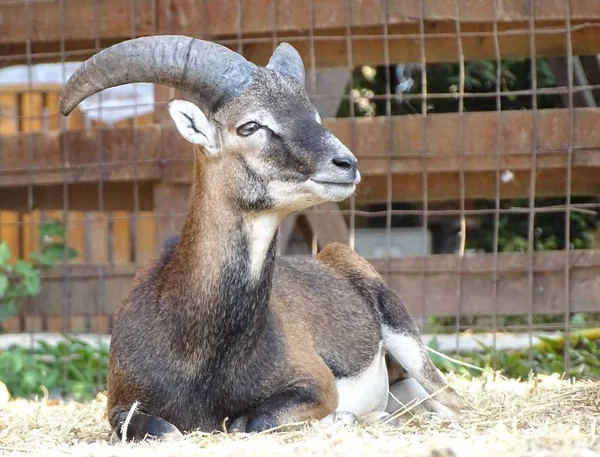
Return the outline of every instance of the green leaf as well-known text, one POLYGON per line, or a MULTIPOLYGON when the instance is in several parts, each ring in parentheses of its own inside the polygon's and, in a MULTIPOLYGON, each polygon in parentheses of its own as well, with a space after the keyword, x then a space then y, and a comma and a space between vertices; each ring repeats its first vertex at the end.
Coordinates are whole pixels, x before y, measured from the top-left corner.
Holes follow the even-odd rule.
MULTIPOLYGON (((52 265, 59 261, 64 260, 65 256, 65 245, 61 243, 53 244, 46 247, 42 253, 32 253, 30 256, 43 265, 52 265)), ((66 250, 68 260, 76 257, 79 253, 74 249, 69 246, 66 250)))
POLYGON ((583 313, 575 313, 571 318, 571 324, 574 325, 585 325, 586 321, 586 315, 583 313))
POLYGON ((0 321, 7 319, 14 316, 17 312, 16 305, 15 307, 14 301, 9 301, 0 304, 0 321))
POLYGON ((27 276, 34 275, 37 271, 35 267, 30 263, 26 261, 20 259, 15 262, 14 268, 14 272, 19 275, 22 276, 27 276))
POLYGON ((29 371, 25 373, 24 374, 21 383, 24 390, 29 391, 37 391, 36 387, 38 387, 39 383, 34 373, 29 371))
POLYGON ((22 278, 20 283, 12 292, 12 296, 15 298, 21 296, 32 296, 38 294, 41 289, 41 283, 40 272, 29 263, 19 259, 15 264, 14 270, 22 278))
POLYGON ((41 237, 57 237, 64 238, 65 233, 63 223, 57 219, 52 219, 47 221, 40 224, 39 227, 39 232, 41 237))
POLYGON ((0 299, 5 296, 7 291, 10 286, 10 282, 7 276, 2 274, 0 274, 0 299))
POLYGON ((10 247, 9 246, 7 242, 0 242, 0 265, 4 266, 5 265, 6 265, 11 255, 10 247))
POLYGON ((439 351, 439 342, 437 336, 433 336, 433 337, 429 342, 427 345, 429 347, 434 350, 439 351))

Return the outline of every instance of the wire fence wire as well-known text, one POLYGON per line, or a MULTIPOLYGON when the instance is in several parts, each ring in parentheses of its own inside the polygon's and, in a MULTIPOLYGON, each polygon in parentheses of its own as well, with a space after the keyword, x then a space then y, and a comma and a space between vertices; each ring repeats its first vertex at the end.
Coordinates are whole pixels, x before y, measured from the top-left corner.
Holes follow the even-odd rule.
MULTIPOLYGON (((600 3, 578 0, 547 2, 520 0, 473 2, 468 0, 355 2, 351 0, 193 1, 189 0, 69 1, 3 0, 0 9, 7 31, 0 39, 0 239, 11 249, 11 262, 60 247, 63 254, 41 269, 41 292, 18 300, 17 312, 2 319, 3 332, 33 336, 38 333, 110 334, 114 312, 137 268, 152 258, 164 240, 178 230, 186 215, 192 158, 191 150, 175 131, 166 114, 167 100, 186 95, 162 86, 132 90, 119 100, 108 91, 99 94, 95 109, 77 109, 68 119, 60 116, 57 103, 62 85, 78 63, 112 43, 148 34, 184 34, 219 42, 263 66, 279 42, 291 42, 302 55, 307 70, 306 89, 328 127, 357 155, 363 180, 355 196, 343 203, 322 205, 288 217, 279 231, 278 252, 282 255, 315 255, 327 242, 344 241, 370 260, 404 300, 424 334, 451 334, 450 350, 459 352, 470 334, 480 332, 495 349, 502 331, 523 334, 532 349, 538 332, 563 331, 566 338, 575 330, 600 326, 600 307, 596 300, 600 267, 597 230, 600 98, 600 3)), ((571 366, 569 345, 564 345, 565 370, 571 366)))

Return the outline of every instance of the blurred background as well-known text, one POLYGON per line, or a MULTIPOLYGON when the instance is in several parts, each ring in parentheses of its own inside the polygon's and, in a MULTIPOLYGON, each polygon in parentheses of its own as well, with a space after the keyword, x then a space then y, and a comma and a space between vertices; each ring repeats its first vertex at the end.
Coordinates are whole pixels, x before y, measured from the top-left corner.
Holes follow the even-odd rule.
POLYGON ((181 226, 188 207, 192 154, 188 143, 179 136, 165 110, 168 99, 186 96, 156 84, 134 84, 107 90, 83 102, 67 119, 58 114, 58 101, 62 85, 82 61, 106 47, 129 38, 157 34, 181 34, 216 41, 264 66, 278 43, 288 41, 300 51, 307 69, 306 87, 325 124, 357 155, 363 180, 354 198, 339 204, 330 203, 287 217, 279 231, 278 250, 281 255, 313 256, 330 241, 347 243, 370 260, 402 298, 418 324, 439 368, 470 377, 497 370, 506 376, 526 378, 531 371, 583 378, 600 377, 600 233, 597 228, 600 181, 600 1, 589 0, 1 0, 0 7, 0 247, 0 378, 13 396, 51 395, 86 400, 104 387, 113 314, 135 271, 181 226))

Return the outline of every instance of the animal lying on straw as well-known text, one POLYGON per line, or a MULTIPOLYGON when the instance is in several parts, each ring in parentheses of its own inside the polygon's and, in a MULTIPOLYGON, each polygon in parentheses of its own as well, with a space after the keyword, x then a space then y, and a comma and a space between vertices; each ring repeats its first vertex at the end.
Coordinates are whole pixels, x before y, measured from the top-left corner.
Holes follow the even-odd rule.
POLYGON ((266 67, 259 67, 221 45, 183 36, 155 36, 129 40, 109 47, 86 61, 67 82, 60 99, 60 111, 67 116, 82 100, 104 89, 135 82, 157 83, 185 91, 196 101, 172 100, 167 107, 181 135, 194 145, 194 179, 190 211, 179 238, 167 245, 159 257, 138 272, 116 315, 110 351, 108 415, 111 426, 120 437, 126 419, 125 439, 178 438, 182 432, 221 430, 225 421, 229 430, 255 432, 294 422, 312 419, 353 421, 374 414, 383 417, 388 406, 388 389, 400 396, 410 394, 410 383, 420 385, 427 394, 440 393, 422 403, 425 410, 445 415, 455 412, 462 402, 430 360, 417 329, 402 302, 371 265, 344 244, 327 245, 314 261, 275 256, 277 227, 286 215, 324 202, 339 201, 352 196, 360 179, 355 156, 322 124, 304 89, 305 70, 297 50, 285 43, 278 46, 266 67), (140 407, 127 419, 135 402, 140 407))

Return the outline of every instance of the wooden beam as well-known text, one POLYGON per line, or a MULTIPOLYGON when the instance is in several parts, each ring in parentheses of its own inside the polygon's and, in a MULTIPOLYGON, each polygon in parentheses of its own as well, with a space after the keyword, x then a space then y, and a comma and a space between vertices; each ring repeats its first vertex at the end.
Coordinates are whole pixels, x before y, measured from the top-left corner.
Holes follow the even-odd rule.
MULTIPOLYGON (((587 79, 587 82, 591 85, 596 85, 600 84, 600 57, 597 53, 596 55, 580 56, 579 58, 587 79)), ((593 89, 591 91, 594 97, 597 107, 600 103, 600 89, 593 89)))
POLYGON ((293 213, 285 218, 280 225, 278 230, 278 234, 277 245, 278 254, 284 253, 287 246, 295 228, 298 218, 298 213, 293 213))
POLYGON ((10 135, 0 135, 0 187, 11 186, 46 185, 69 183, 89 183, 145 180, 160 179, 160 167, 159 148, 162 133, 160 129, 150 126, 141 128, 126 128, 62 131, 57 130, 28 133, 23 132, 10 135))
MULTIPOLYGON (((535 194, 539 196, 564 195, 568 152, 571 145, 573 170, 572 195, 592 195, 600 193, 600 182, 597 178, 600 165, 600 109, 579 108, 573 111, 573 144, 569 145, 569 111, 564 109, 532 111, 483 112, 459 114, 445 114, 350 119, 326 119, 323 123, 357 154, 363 180, 358 190, 358 201, 386 201, 388 181, 381 178, 391 173, 391 193, 395 200, 420 201, 424 197, 423 177, 427 176, 429 201, 454 199, 460 196, 460 172, 464 170, 466 198, 495 198, 496 171, 511 170, 513 178, 500 184, 501 198, 529 196, 529 175, 532 165, 532 140, 536 125, 538 133, 535 194)), ((172 126, 145 126, 137 128, 102 129, 90 131, 50 131, 0 136, 0 208, 17 209, 27 202, 29 185, 33 186, 35 203, 47 208, 55 201, 61 209, 62 189, 54 197, 46 196, 40 191, 47 185, 50 190, 67 182, 71 186, 89 184, 91 189, 99 184, 159 181, 175 184, 191 184, 191 147, 172 126)), ((125 209, 129 204, 115 204, 115 209, 125 209)))
MULTIPOLYGON (((391 0, 387 2, 353 1, 349 7, 347 1, 329 0, 309 3, 304 0, 277 2, 270 0, 242 0, 239 8, 218 0, 199 2, 192 0, 134 0, 126 3, 116 0, 73 0, 66 2, 52 0, 43 2, 14 2, 0 5, 3 33, 0 37, 0 65, 47 61, 78 60, 86 58, 101 48, 132 37, 156 34, 180 34, 205 38, 223 43, 259 64, 265 64, 273 51, 273 36, 291 42, 297 46, 307 65, 325 66, 370 65, 388 62, 420 62, 419 19, 424 18, 425 59, 430 62, 458 61, 458 39, 453 21, 460 19, 462 49, 466 59, 494 59, 493 19, 498 18, 500 52, 504 58, 529 56, 528 20, 531 13, 530 0, 504 0, 498 10, 494 12, 494 3, 477 0, 441 0, 427 2, 422 12, 420 0, 391 0), (347 26, 352 30, 350 39, 352 54, 348 55, 347 26), (388 28, 385 38, 383 31, 384 23, 388 28)), ((565 55, 566 50, 566 33, 564 29, 567 11, 562 2, 535 1, 535 47, 537 56, 565 55)), ((572 0, 570 8, 571 22, 571 39, 574 55, 594 54, 600 50, 600 8, 597 3, 586 0, 572 0)))
MULTIPOLYGON (((100 210, 100 190, 102 190, 104 211, 135 210, 134 192, 135 182, 104 182, 101 188, 97 183, 69 184, 67 188, 68 205, 71 210, 84 211, 100 210)), ((29 211, 30 188, 32 194, 33 209, 62 209, 65 205, 63 197, 65 192, 62 185, 33 185, 35 186, 0 187, 0 209, 15 211, 29 211)), ((460 199, 461 193, 460 177, 458 173, 427 173, 427 197, 429 202, 456 200, 460 199)), ((390 182, 392 190, 391 194, 394 201, 424 202, 423 174, 411 174, 393 174, 390 182)), ((465 198, 494 199, 496 194, 496 172, 465 172, 465 198)), ((540 197, 560 197, 565 195, 566 169, 542 169, 537 172, 535 196, 540 197)), ((600 166, 572 169, 572 195, 600 195, 600 166)), ((387 180, 375 174, 364 178, 358 188, 356 198, 357 202, 368 203, 387 202, 387 180)), ((500 197, 504 199, 528 197, 529 193, 529 171, 516 171, 512 181, 500 184, 500 197)), ((153 186, 160 182, 141 181, 137 182, 139 211, 153 211, 153 186)))
MULTIPOLYGON (((74 211, 114 211, 125 210, 134 211, 136 207, 134 197, 137 186, 138 205, 137 209, 141 211, 153 211, 153 183, 149 181, 139 181, 137 182, 104 182, 99 186, 99 182, 93 183, 81 183, 69 184, 66 188, 61 184, 6 187, 0 186, 0 209, 14 211, 27 212, 33 209, 47 210, 68 208, 74 211), (32 206, 28 206, 31 200, 32 206)), ((0 182, 2 182, 2 177, 0 173, 0 182)))
POLYGON ((317 237, 317 243, 320 250, 326 245, 335 242, 339 242, 345 244, 349 244, 350 234, 346 221, 337 203, 330 202, 319 205, 303 212, 313 235, 317 237))
MULTIPOLYGON (((95 1, 91 0, 72 0, 65 2, 51 0, 40 2, 6 2, 0 5, 0 15, 3 19, 4 32, 0 38, 0 43, 64 41, 91 39, 111 39, 145 35, 154 33, 216 36, 241 34, 280 33, 310 29, 312 25, 316 30, 347 27, 375 26, 383 24, 414 24, 422 16, 426 22, 461 20, 466 23, 491 23, 495 17, 501 22, 528 21, 531 15, 530 0, 504 0, 496 12, 493 3, 476 0, 439 0, 427 2, 422 12, 420 0, 391 0, 385 3, 357 1, 323 0, 311 4, 303 0, 293 0, 282 3, 269 0, 242 0, 238 6, 218 0, 199 2, 195 0, 134 0, 125 3, 118 0, 95 1)), ((536 21, 565 21, 567 11, 562 2, 536 1, 534 11, 536 21)), ((570 0, 571 21, 600 19, 600 5, 588 0, 570 0)))
MULTIPOLYGON (((435 114, 424 117, 419 115, 367 118, 326 120, 325 125, 344 143, 351 146, 358 155, 362 175, 393 173, 403 174, 428 172, 433 173, 456 171, 489 171, 498 169, 527 170, 532 166, 533 135, 537 127, 537 169, 560 168, 566 166, 569 141, 570 112, 564 109, 534 111, 529 110, 494 112, 475 112, 460 114, 435 114)), ((573 167, 600 166, 600 128, 600 110, 581 108, 573 111, 573 167)))
MULTIPOLYGON (((450 173, 434 172, 425 174, 428 183, 425 187, 423 174, 419 173, 405 174, 393 174, 390 181, 392 200, 410 202, 459 200, 461 196, 461 181, 459 172, 450 173)), ((465 199, 494 199, 496 195, 496 171, 487 171, 475 172, 464 172, 464 193, 465 199)), ((535 197, 562 197, 566 195, 566 187, 567 175, 565 167, 560 169, 539 169, 536 173, 536 184, 535 197)), ((600 167, 572 168, 571 194, 585 196, 600 195, 600 167)), ((386 202, 388 193, 388 181, 376 175, 364 177, 358 188, 356 198, 357 202, 368 203, 386 202)), ((530 193, 529 183, 531 171, 519 170, 513 173, 513 178, 509 183, 500 182, 500 199, 527 198, 530 193)))
MULTIPOLYGON (((307 30, 278 34, 278 41, 288 41, 297 48, 307 67, 333 67, 347 66, 351 61, 355 66, 366 65, 382 65, 386 63, 421 62, 419 26, 415 24, 389 25, 387 39, 383 34, 381 25, 374 27, 360 27, 353 29, 351 38, 346 38, 346 29, 330 29, 317 31, 311 39, 307 30)), ((84 60, 101 49, 129 38, 125 36, 118 39, 102 39, 97 47, 93 40, 67 42, 61 52, 61 42, 32 43, 29 53, 23 44, 0 45, 0 67, 12 65, 84 60)), ((446 22, 425 23, 424 45, 426 62, 455 62, 459 60, 458 44, 459 40, 454 24, 446 22)), ((462 24, 460 40, 465 60, 496 59, 493 27, 488 23, 476 24, 462 24)), ((241 52, 248 60, 260 65, 266 65, 273 51, 272 37, 271 33, 240 39, 235 36, 215 37, 210 40, 241 52)), ((502 59, 530 57, 528 23, 499 24, 499 35, 500 54, 502 59)), ((565 56, 567 41, 563 22, 552 21, 537 27, 535 33, 535 57, 565 56)), ((600 20, 572 21, 571 43, 573 55, 588 55, 600 52, 600 20)))
MULTIPOLYGON (((566 300, 564 284, 565 253, 561 251, 536 252, 533 257, 534 284, 532 292, 528 286, 528 255, 524 253, 504 253, 498 255, 498 295, 496 301, 492 293, 494 260, 492 254, 482 254, 464 257, 462 273, 460 269, 460 259, 454 255, 437 255, 427 258, 400 258, 391 260, 389 284, 404 300, 412 316, 492 315, 495 311, 499 315, 513 315, 533 313, 563 313, 566 300), (458 293, 459 277, 462 274, 462 291, 458 293), (529 298, 533 292, 533 309, 530 305, 529 298)), ((42 294, 36 297, 29 306, 23 303, 21 311, 23 315, 33 314, 38 311, 40 315, 55 316, 63 314, 65 274, 69 274, 70 280, 71 313, 75 315, 90 314, 109 314, 114 312, 134 275, 136 268, 130 265, 71 265, 68 271, 59 266, 44 271, 42 283, 43 289, 42 294)), ((600 295, 600 284, 597 279, 600 274, 600 250, 582 250, 570 252, 570 308, 572 312, 590 312, 599 310, 597 300, 600 295)), ((373 265, 383 274, 386 267, 386 260, 372 260, 373 265)))
MULTIPOLYGON (((363 176, 388 174, 439 173, 493 171, 497 169, 528 170, 532 167, 533 132, 537 126, 537 166, 539 170, 564 168, 567 163, 567 152, 571 146, 573 167, 600 167, 600 109, 581 108, 573 110, 573 144, 569 145, 569 110, 560 109, 532 111, 478 112, 459 114, 435 114, 424 117, 419 115, 348 119, 324 119, 324 125, 353 150, 359 159, 359 167, 363 176)), ((165 179, 174 182, 191 183, 191 147, 172 126, 152 126, 77 131, 25 133, 0 136, 0 187, 9 186, 71 182, 122 181, 165 179)))
POLYGON ((189 210, 189 202, 190 186, 186 185, 181 185, 160 183, 156 183, 153 188, 154 204, 154 210, 156 217, 156 244, 161 248, 166 240, 173 236, 178 234, 184 222, 189 210))
MULTIPOLYGON (((568 298, 573 312, 589 312, 598 310, 598 297, 600 293, 600 284, 597 280, 600 270, 600 251, 596 250, 571 251, 570 260, 570 297, 565 296, 564 279, 565 253, 560 251, 536 252, 533 257, 534 282, 532 291, 528 285, 528 253, 503 253, 498 255, 498 289, 497 303, 493 293, 493 254, 478 254, 463 258, 462 273, 460 269, 460 258, 455 255, 437 255, 426 258, 414 258, 394 259, 391 263, 389 285, 402 296, 412 316, 446 316, 493 315, 495 311, 500 315, 513 315, 533 313, 564 313, 568 298), (459 293, 459 278, 462 274, 462 287, 459 293), (533 292, 533 307, 529 298, 533 292)), ((381 272, 385 272, 385 261, 373 261, 374 266, 381 272)))
POLYGON ((307 92, 319 114, 322 119, 331 118, 335 118, 336 116, 346 88, 352 75, 352 69, 348 67, 338 67, 336 68, 324 68, 308 69, 306 77, 306 84, 307 92))
MULTIPOLYGON (((561 87, 569 87, 568 81, 569 75, 568 62, 566 57, 558 57, 550 60, 549 64, 556 79, 556 86, 561 87)), ((588 89, 580 92, 573 92, 572 97, 573 103, 573 107, 594 107, 596 106, 592 91, 588 89)), ((581 63, 578 56, 573 56, 573 87, 589 85, 586 78, 585 72, 581 71, 581 63)), ((569 106, 569 93, 561 93, 560 96, 564 109, 569 106)))

